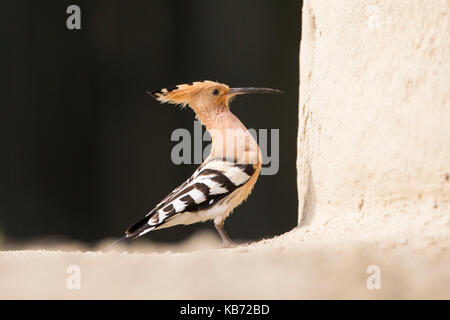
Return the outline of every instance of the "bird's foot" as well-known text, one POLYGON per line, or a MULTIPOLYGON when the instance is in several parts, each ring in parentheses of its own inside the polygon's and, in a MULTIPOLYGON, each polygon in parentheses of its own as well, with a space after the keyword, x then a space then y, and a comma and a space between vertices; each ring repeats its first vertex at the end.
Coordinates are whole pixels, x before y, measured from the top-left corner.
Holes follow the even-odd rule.
POLYGON ((233 248, 238 246, 240 244, 237 244, 234 242, 230 240, 226 241, 223 241, 222 243, 222 247, 225 248, 233 248))

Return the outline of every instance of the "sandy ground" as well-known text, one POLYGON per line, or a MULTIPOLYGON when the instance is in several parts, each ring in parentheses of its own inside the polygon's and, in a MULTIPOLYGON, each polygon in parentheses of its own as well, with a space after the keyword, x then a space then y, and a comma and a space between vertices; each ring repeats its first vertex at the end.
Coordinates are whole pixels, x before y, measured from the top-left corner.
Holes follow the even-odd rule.
POLYGON ((122 247, 113 252, 91 251, 79 251, 66 247, 61 250, 21 250, 0 252, 0 298, 19 299, 29 298, 60 299, 277 299, 335 298, 339 299, 356 298, 362 299, 425 298, 450 299, 450 268, 449 239, 450 221, 447 210, 431 212, 426 216, 419 208, 416 213, 409 213, 407 217, 386 213, 379 218, 372 215, 362 216, 350 222, 343 216, 332 218, 315 225, 298 228, 275 238, 226 249, 221 248, 216 236, 211 233, 199 234, 178 247, 156 247, 152 244, 122 247), (80 290, 70 290, 67 286, 68 277, 67 268, 72 265, 80 266, 80 290), (374 274, 367 274, 367 268, 373 265, 379 267, 381 288, 368 290, 367 279, 374 274))

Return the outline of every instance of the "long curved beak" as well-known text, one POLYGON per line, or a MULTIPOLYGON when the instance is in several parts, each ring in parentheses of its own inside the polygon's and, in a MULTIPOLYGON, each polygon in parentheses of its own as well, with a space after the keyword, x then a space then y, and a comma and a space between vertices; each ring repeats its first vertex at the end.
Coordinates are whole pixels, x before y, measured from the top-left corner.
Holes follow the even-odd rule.
POLYGON ((266 88, 248 87, 244 87, 246 88, 231 88, 229 92, 228 91, 228 95, 232 96, 244 94, 251 94, 255 93, 259 94, 263 93, 272 93, 279 94, 283 93, 283 91, 276 89, 266 88))

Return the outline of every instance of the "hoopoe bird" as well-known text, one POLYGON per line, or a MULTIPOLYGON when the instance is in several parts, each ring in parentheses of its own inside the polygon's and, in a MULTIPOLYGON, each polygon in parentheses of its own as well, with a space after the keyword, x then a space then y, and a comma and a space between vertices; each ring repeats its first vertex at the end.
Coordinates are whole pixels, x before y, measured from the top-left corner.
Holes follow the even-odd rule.
POLYGON ((230 110, 229 105, 232 99, 237 95, 253 93, 282 93, 278 90, 267 88, 230 88, 225 84, 209 81, 203 81, 179 85, 155 91, 150 93, 155 99, 163 103, 179 104, 183 108, 188 106, 195 112, 196 116, 210 133, 212 142, 210 154, 191 177, 170 193, 143 218, 126 230, 125 235, 115 243, 128 239, 135 239, 151 231, 182 224, 184 225, 212 220, 225 246, 232 244, 229 237, 223 228, 224 222, 231 212, 249 196, 258 178, 262 164, 262 155, 257 143, 244 125, 230 110))

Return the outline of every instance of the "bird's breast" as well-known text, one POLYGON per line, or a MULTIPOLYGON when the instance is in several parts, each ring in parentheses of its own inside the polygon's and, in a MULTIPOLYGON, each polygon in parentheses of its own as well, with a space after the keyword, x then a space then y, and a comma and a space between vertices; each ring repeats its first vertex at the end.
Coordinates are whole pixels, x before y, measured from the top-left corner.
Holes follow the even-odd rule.
POLYGON ((247 129, 229 129, 227 130, 222 130, 218 132, 210 132, 212 137, 212 147, 210 156, 214 158, 224 158, 240 164, 248 164, 261 165, 262 161, 262 157, 260 149, 256 141, 247 129))

